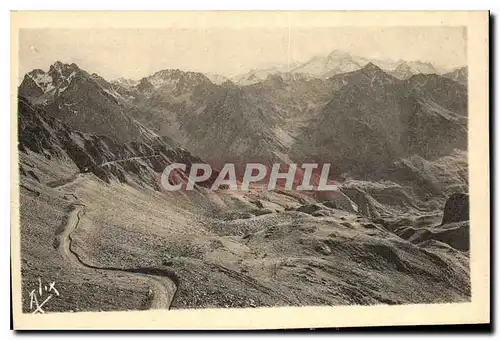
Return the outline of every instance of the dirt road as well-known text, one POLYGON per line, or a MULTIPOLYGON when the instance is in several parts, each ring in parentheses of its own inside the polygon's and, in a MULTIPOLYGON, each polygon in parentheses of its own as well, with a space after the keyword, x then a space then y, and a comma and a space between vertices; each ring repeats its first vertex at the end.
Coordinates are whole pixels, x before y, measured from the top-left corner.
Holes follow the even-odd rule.
POLYGON ((161 157, 161 155, 150 155, 146 156, 138 156, 122 159, 115 160, 111 161, 105 162, 99 165, 101 167, 109 165, 114 164, 120 163, 132 160, 146 159, 151 158, 161 157))
POLYGON ((101 267, 88 264, 81 259, 77 252, 73 249, 72 245, 73 241, 72 234, 82 224, 82 217, 85 212, 85 205, 75 202, 74 207, 69 216, 65 229, 59 236, 59 248, 63 255, 74 265, 101 271, 110 271, 119 272, 141 277, 147 279, 151 284, 152 299, 150 309, 169 309, 177 290, 177 285, 178 279, 174 273, 164 270, 152 268, 137 268, 133 269, 109 267, 101 267))

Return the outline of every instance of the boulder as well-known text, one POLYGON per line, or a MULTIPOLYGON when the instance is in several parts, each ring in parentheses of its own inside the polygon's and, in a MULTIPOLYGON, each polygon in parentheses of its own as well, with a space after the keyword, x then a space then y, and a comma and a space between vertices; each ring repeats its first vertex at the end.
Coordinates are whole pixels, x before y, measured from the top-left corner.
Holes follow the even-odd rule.
POLYGON ((297 208, 296 211, 305 213, 310 214, 322 209, 322 207, 317 204, 306 204, 308 205, 303 205, 297 208))
POLYGON ((469 220, 469 195, 462 193, 456 193, 449 197, 445 204, 442 222, 444 224, 455 222, 465 221, 469 220))

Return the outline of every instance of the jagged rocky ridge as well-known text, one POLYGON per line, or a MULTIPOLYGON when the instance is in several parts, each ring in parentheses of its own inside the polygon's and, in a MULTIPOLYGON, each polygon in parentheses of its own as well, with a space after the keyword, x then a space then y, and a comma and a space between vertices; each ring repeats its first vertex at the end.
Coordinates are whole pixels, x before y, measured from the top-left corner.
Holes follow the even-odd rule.
POLYGON ((320 79, 326 79, 335 75, 355 71, 361 69, 367 64, 372 63, 378 66, 386 72, 399 79, 407 79, 416 74, 442 74, 443 72, 431 63, 426 61, 387 60, 370 58, 354 55, 342 50, 334 50, 325 56, 318 55, 305 62, 259 69, 253 69, 246 73, 232 78, 238 85, 249 85, 258 83, 264 80, 271 75, 282 74, 286 73, 320 79))
POLYGON ((468 68, 466 67, 461 67, 463 68, 458 68, 454 70, 443 75, 445 77, 453 80, 465 86, 467 86, 468 80, 468 68))
POLYGON ((390 180, 412 187, 421 195, 434 194, 442 196, 450 193, 433 179, 434 174, 424 174, 428 162, 433 162, 458 150, 465 150, 467 142, 467 88, 452 80, 434 74, 428 75, 420 74, 404 80, 393 77, 372 63, 352 72, 335 75, 325 80, 316 79, 291 73, 270 75, 263 81, 247 86, 239 86, 229 81, 216 85, 201 73, 172 70, 160 71, 137 82, 121 80, 110 83, 95 74, 91 75, 74 64, 68 65, 57 62, 46 72, 35 70, 26 75, 18 91, 32 107, 42 109, 46 115, 55 118, 73 130, 105 137, 122 144, 134 142, 140 145, 161 145, 168 148, 180 146, 207 162, 217 165, 227 162, 243 163, 250 161, 290 163, 314 160, 333 163, 333 177, 348 176, 359 179, 390 180))
MULTIPOLYGON (((19 141, 22 194, 24 234, 32 239, 24 245, 33 255, 22 266, 35 276, 29 261, 35 261, 38 268, 53 244, 39 241, 45 233, 50 241, 59 222, 47 219, 44 212, 77 197, 90 207, 87 217, 96 227, 84 226, 78 236, 77 251, 91 261, 118 268, 165 266, 181 277, 173 308, 214 307, 244 307, 290 305, 390 304, 468 301, 470 297, 468 205, 462 194, 468 191, 465 117, 467 113, 466 91, 456 81, 435 75, 417 75, 401 81, 371 63, 357 70, 322 79, 275 73, 256 83, 240 86, 228 80, 217 86, 201 73, 166 70, 136 82, 125 81, 110 82, 70 65, 53 65, 48 76, 37 70, 20 86, 19 109, 19 141), (340 181, 339 191, 307 195, 296 192, 206 193, 195 200, 180 193, 159 195, 158 174, 171 162, 191 163, 221 160, 298 162, 311 160, 311 155, 336 166, 333 176, 340 181), (72 163, 79 173, 94 173, 66 187, 52 190, 51 182, 32 182, 45 173, 37 169, 39 157, 49 161, 44 166, 72 163), (414 123, 421 131, 404 135, 414 123), (448 131, 443 136, 432 135, 445 126, 448 131)), ((117 290, 113 281, 113 291, 104 296, 143 291, 129 282, 117 290)), ((70 278, 99 277, 97 273, 82 277, 69 265, 70 278)), ((51 275, 64 266, 46 260, 51 275)), ((81 296, 60 306, 81 306, 81 296)), ((106 277, 90 288, 110 282, 106 277)), ((185 172, 174 179, 185 182, 185 172)))
POLYGON ((56 159, 70 161, 74 163, 82 173, 90 172, 106 183, 115 180, 125 183, 131 181, 161 191, 159 175, 165 167, 174 162, 187 164, 186 172, 179 171, 178 180, 186 182, 191 163, 202 162, 201 159, 193 157, 189 152, 181 148, 171 148, 159 139, 151 143, 137 142, 120 143, 107 136, 93 134, 71 129, 68 125, 51 116, 44 109, 33 107, 24 97, 19 97, 18 110, 19 143, 18 147, 21 152, 34 152, 42 155, 48 159, 56 159))
MULTIPOLYGON (((295 73, 282 73, 267 76, 264 80, 248 86, 239 86, 229 81, 216 85, 201 73, 172 70, 160 71, 137 82, 122 80, 110 83, 96 75, 90 75, 76 66, 55 63, 46 75, 39 69, 27 75, 18 91, 35 105, 41 105, 53 116, 77 130, 105 135, 122 142, 134 140, 145 141, 160 138, 170 145, 181 146, 208 161, 219 161, 222 156, 229 160, 253 160, 290 162, 313 156, 324 147, 331 149, 334 145, 321 145, 325 129, 344 131, 347 136, 328 136, 338 144, 352 144, 347 150, 368 148, 370 153, 376 151, 372 157, 379 157, 381 152, 389 155, 390 160, 400 156, 420 155, 425 158, 437 150, 433 146, 436 142, 443 145, 441 154, 463 147, 466 104, 466 89, 437 75, 421 75, 402 81, 389 75, 373 64, 369 64, 358 70, 334 76, 325 80, 295 73), (356 133, 366 133, 384 145, 356 145, 370 138, 351 140, 356 133), (446 136, 433 135, 432 130, 438 123, 445 128, 446 136), (309 139, 317 141, 320 145, 310 145, 309 139), (351 118, 351 107, 358 113, 351 118), (42 79, 35 86, 33 79, 42 79), (411 129, 416 124, 420 129, 411 129), (340 113, 326 113, 333 110, 340 113)), ((357 163, 353 170, 365 166, 357 163)), ((362 158, 354 152, 351 157, 362 158)))
POLYGON ((321 159, 331 159, 339 173, 347 172, 357 178, 385 178, 395 160, 416 155, 431 160, 450 154, 455 149, 465 150, 467 146, 467 95, 466 88, 455 82, 437 75, 416 75, 407 80, 400 80, 389 75, 373 64, 369 64, 360 70, 332 77, 331 80, 338 89, 323 109, 303 130, 294 147, 297 155, 308 153, 312 156, 321 159))

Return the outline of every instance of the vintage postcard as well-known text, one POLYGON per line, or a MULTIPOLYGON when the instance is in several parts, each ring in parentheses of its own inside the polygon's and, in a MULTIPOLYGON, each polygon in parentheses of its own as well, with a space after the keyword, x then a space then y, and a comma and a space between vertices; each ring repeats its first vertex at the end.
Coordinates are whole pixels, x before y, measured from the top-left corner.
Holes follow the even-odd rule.
POLYGON ((12 87, 12 280, 14 329, 264 329, 489 323, 490 254, 488 85, 488 12, 48 12, 15 12, 11 13, 12 87))

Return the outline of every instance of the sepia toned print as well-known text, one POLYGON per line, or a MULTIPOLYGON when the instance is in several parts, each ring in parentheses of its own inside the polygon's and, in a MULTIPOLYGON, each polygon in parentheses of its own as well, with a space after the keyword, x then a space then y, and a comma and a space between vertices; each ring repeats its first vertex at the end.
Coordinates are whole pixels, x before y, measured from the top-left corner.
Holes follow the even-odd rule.
MULTIPOLYGON (((476 175, 488 167, 488 155, 477 151, 479 128, 487 124, 486 35, 469 27, 473 18, 487 27, 487 17, 479 13, 414 13, 414 22, 366 26, 376 13, 330 13, 338 18, 364 19, 365 25, 328 24, 324 13, 268 13, 258 26, 257 13, 166 13, 158 25, 122 26, 127 14, 107 13, 117 27, 84 26, 78 18, 92 16, 83 12, 72 24, 31 27, 24 20, 39 15, 27 12, 16 21, 16 65, 12 81, 16 93, 14 101, 16 189, 13 208, 19 218, 13 225, 14 264, 19 316, 28 328, 44 318, 83 316, 131 315, 137 310, 173 318, 150 327, 171 329, 316 327, 382 324, 366 316, 394 308, 422 308, 413 319, 397 320, 397 312, 384 324, 448 323, 431 317, 433 308, 454 308, 455 312, 443 317, 459 317, 475 306, 471 317, 453 322, 487 322, 489 217, 473 212, 488 207, 488 177, 476 175), (282 316, 297 311, 318 313, 316 308, 357 308, 361 319, 330 322, 321 317, 296 321, 282 316), (235 320, 224 323, 199 320, 204 312, 230 310, 235 320), (204 18, 204 25, 188 24, 181 17, 204 18), (275 312, 275 324, 253 318, 272 316, 275 312), (471 198, 486 199, 481 207, 471 198), (243 313, 256 322, 245 323, 243 313), (487 238, 477 240, 476 232, 487 238)), ((136 326, 115 320, 112 328, 147 328, 147 323, 136 326)), ((398 13, 378 13, 390 18, 398 13)))

